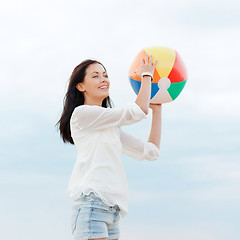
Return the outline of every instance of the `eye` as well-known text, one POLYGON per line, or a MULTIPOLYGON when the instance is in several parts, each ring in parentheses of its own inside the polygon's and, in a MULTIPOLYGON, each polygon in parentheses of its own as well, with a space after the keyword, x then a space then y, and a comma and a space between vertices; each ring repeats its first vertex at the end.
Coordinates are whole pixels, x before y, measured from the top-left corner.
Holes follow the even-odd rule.
POLYGON ((105 75, 106 78, 108 78, 108 75, 105 75))
POLYGON ((92 77, 94 78, 99 77, 96 75, 94 76, 92 77))

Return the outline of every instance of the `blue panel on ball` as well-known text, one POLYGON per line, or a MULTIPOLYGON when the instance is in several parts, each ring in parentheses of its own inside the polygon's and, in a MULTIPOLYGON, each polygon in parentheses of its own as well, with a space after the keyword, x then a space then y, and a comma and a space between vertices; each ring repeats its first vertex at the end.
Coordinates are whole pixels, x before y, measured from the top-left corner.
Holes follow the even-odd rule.
POLYGON ((129 77, 130 83, 132 87, 132 88, 137 95, 138 95, 139 89, 140 91, 141 82, 139 81, 137 81, 129 77))
MULTIPOLYGON (((137 81, 129 77, 129 78, 132 88, 137 95, 139 91, 141 86, 141 82, 139 81, 137 81)), ((151 96, 150 98, 152 99, 158 91, 159 90, 158 83, 152 83, 151 96)))
POLYGON ((154 97, 159 90, 158 83, 152 83, 151 90, 151 99, 154 97))

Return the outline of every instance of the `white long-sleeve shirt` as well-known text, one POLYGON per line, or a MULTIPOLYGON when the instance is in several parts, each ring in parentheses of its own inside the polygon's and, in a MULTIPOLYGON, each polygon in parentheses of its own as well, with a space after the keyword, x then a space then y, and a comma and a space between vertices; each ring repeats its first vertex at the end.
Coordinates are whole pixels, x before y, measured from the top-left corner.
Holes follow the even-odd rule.
POLYGON ((93 192, 102 199, 103 202, 109 206, 119 205, 120 209, 120 213, 123 218, 128 213, 128 204, 127 200, 128 194, 128 185, 121 159, 122 152, 138 160, 157 160, 159 156, 159 148, 153 143, 141 140, 127 133, 121 129, 121 125, 127 125, 132 124, 146 118, 146 115, 136 103, 130 103, 120 108, 105 108, 94 105, 82 105, 75 108, 70 119, 70 125, 71 135, 77 150, 77 159, 71 175, 68 187, 68 191, 73 200, 77 200, 83 192, 86 196, 91 192, 93 192))

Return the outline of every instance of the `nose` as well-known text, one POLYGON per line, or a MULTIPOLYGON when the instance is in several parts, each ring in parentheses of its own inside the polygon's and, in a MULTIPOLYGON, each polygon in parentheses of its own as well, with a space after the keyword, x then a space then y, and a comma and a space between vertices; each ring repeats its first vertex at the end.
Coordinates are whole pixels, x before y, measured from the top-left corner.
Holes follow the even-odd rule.
POLYGON ((107 81, 105 77, 102 76, 101 78, 101 82, 106 82, 107 81))

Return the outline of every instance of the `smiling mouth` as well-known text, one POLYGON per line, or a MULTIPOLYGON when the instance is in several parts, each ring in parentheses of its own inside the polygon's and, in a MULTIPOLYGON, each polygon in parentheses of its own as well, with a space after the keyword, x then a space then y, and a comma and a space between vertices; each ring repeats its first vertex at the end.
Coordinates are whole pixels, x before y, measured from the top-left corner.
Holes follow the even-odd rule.
POLYGON ((103 87, 99 87, 99 89, 105 90, 109 88, 106 86, 101 86, 103 87))

